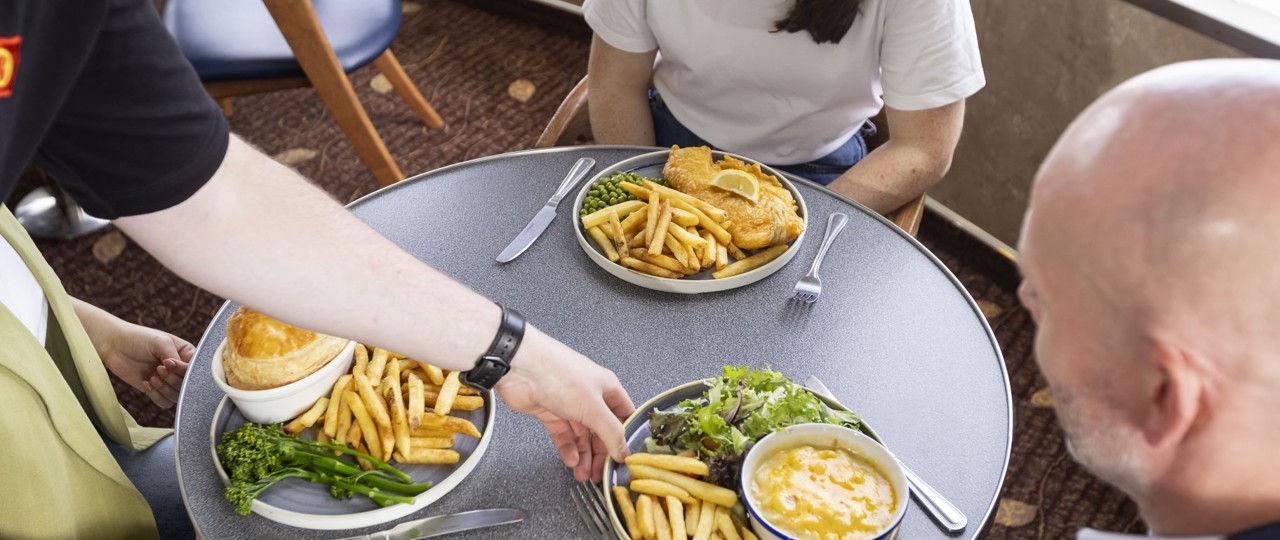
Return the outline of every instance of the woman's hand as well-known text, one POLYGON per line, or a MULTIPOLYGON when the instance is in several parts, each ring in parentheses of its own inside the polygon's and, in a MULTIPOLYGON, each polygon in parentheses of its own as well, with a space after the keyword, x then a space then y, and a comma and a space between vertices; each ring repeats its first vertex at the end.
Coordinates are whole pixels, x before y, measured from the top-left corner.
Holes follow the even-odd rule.
POLYGON ((73 298, 73 305, 96 350, 107 369, 132 387, 143 392, 160 408, 169 408, 176 405, 184 376, 195 349, 189 342, 165 332, 126 322, 96 307, 73 298))
POLYGON ((573 469, 577 481, 600 480, 605 457, 610 455, 619 462, 626 457, 626 445, 621 422, 635 410, 630 398, 612 372, 596 364, 567 346, 528 326, 523 343, 512 363, 512 369, 497 385, 496 390, 511 409, 532 415, 542 422, 552 439, 564 464, 573 469))

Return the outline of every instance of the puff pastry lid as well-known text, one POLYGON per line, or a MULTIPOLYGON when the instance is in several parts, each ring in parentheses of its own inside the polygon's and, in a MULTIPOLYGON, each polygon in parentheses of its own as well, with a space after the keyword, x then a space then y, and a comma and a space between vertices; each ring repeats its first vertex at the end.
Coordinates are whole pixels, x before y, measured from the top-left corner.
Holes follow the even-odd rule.
POLYGON ((227 344, 224 349, 222 361, 227 383, 233 387, 244 390, 261 390, 279 387, 299 380, 314 372, 336 357, 347 344, 348 340, 294 327, 241 306, 230 316, 227 323, 227 344))

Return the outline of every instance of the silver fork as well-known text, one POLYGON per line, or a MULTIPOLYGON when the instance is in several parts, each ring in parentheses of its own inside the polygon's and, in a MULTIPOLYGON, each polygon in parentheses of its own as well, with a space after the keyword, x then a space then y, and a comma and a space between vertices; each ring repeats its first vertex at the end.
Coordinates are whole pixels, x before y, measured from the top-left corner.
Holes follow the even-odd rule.
POLYGON ((582 482, 576 484, 571 490, 571 497, 582 520, 587 526, 590 531, 603 540, 615 540, 614 535, 610 534, 610 522, 603 497, 599 487, 590 482, 582 482))
POLYGON ((818 273, 824 258, 836 237, 840 233, 847 223, 847 216, 842 213, 832 213, 829 217, 826 230, 820 248, 808 273, 800 279, 794 287, 791 299, 812 303, 816 301, 821 293, 822 285, 818 273))

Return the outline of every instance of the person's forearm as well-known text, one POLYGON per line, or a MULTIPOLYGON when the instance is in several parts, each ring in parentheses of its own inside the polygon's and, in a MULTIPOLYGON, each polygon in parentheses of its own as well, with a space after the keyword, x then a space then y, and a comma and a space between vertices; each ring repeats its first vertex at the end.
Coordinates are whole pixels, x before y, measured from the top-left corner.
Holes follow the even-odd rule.
POLYGON ((110 328, 116 321, 116 317, 98 307, 71 296, 71 303, 76 315, 94 347, 100 353, 109 346, 106 342, 111 334, 110 328))
POLYGON ((865 204, 880 214, 890 213, 918 197, 940 181, 950 166, 950 153, 942 154, 922 147, 899 143, 891 140, 872 152, 827 187, 865 204))
POLYGON ((589 104, 593 138, 597 144, 617 144, 651 146, 655 145, 655 139, 652 116, 648 103, 648 98, 644 91, 639 92, 608 88, 598 89, 594 85, 589 92, 590 96, 589 104))
POLYGON ((203 288, 281 320, 317 331, 377 345, 450 369, 469 369, 489 345, 500 322, 498 306, 431 268, 385 239, 301 176, 233 137, 226 159, 214 178, 190 199, 170 209, 147 215, 122 218, 115 223, 172 271, 203 288))

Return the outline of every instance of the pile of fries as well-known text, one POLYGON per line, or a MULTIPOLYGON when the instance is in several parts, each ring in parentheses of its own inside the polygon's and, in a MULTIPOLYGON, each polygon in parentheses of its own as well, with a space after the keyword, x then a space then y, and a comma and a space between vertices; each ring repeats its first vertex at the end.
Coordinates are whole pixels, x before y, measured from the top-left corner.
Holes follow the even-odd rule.
MULTIPOLYGON (((375 347, 371 358, 366 346, 357 344, 352 372, 339 378, 329 397, 322 397, 308 410, 285 426, 287 432, 297 434, 311 427, 317 427, 317 439, 322 442, 332 441, 358 449, 386 461, 394 460, 403 464, 455 464, 461 456, 452 447, 457 434, 477 438, 482 435, 473 423, 450 414, 452 410, 469 411, 484 408, 484 397, 475 389, 460 385, 460 372, 452 372, 375 347)), ((370 470, 373 465, 360 458, 362 468, 370 470)))
POLYGON ((620 485, 611 488, 631 540, 758 540, 749 527, 740 521, 730 510, 737 502, 737 492, 689 476, 706 476, 709 471, 707 464, 693 457, 640 453, 629 455, 626 462, 632 480, 628 488, 620 485), (633 504, 632 493, 639 494, 633 504))
POLYGON ((772 246, 748 256, 733 244, 725 211, 698 198, 647 180, 644 187, 623 181, 618 186, 640 199, 612 205, 582 217, 583 228, 609 259, 634 270, 658 277, 676 279, 699 273, 714 266, 713 278, 719 279, 738 275, 757 268, 775 259, 788 249, 787 245, 772 246), (729 263, 730 256, 737 262, 729 263))

